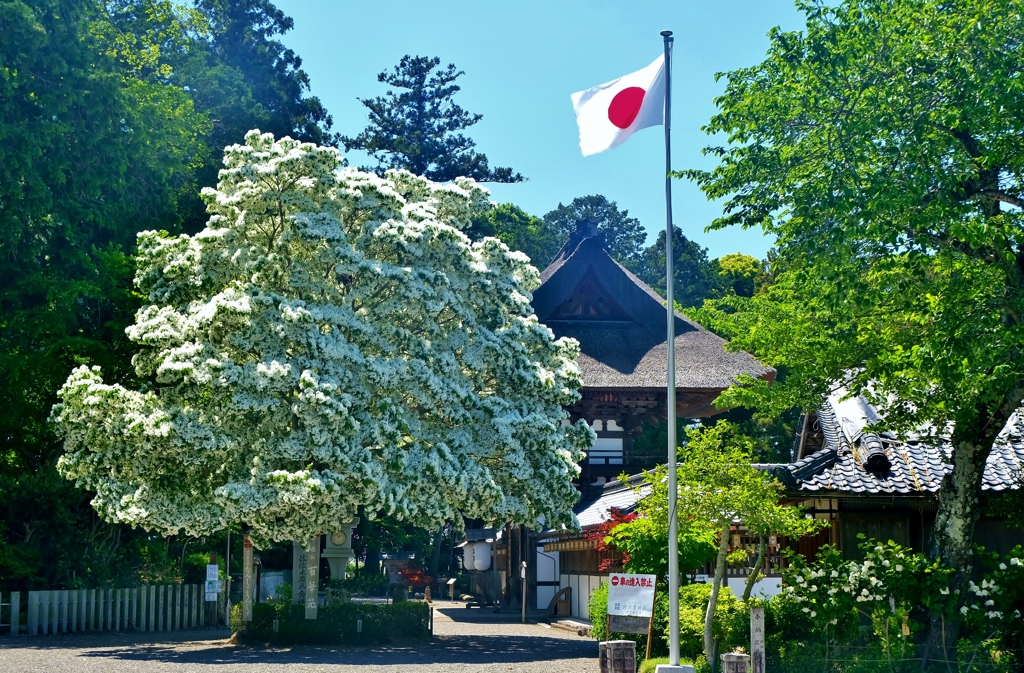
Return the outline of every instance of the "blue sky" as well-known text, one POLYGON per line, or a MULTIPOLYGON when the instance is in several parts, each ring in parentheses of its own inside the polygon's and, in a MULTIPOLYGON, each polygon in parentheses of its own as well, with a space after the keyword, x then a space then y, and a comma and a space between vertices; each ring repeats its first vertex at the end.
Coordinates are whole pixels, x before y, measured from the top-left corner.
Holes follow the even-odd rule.
MULTIPOLYGON (((469 111, 485 115, 468 133, 494 166, 511 166, 530 179, 517 185, 489 185, 494 201, 510 201, 539 216, 579 195, 602 193, 641 220, 653 241, 653 233, 664 227, 664 160, 662 127, 644 129, 615 150, 582 158, 569 95, 648 65, 662 50, 661 30, 673 30, 676 36, 673 77, 673 168, 713 167, 699 151, 711 140, 699 130, 714 112, 713 98, 724 90, 724 82, 714 82, 714 73, 760 63, 768 46, 767 32, 776 25, 791 31, 804 26, 791 0, 644 1, 570 0, 483 2, 412 1, 356 2, 348 0, 277 0, 277 5, 295 20, 295 28, 282 39, 301 56, 312 81, 312 93, 320 98, 334 117, 335 130, 354 136, 366 125, 365 109, 356 99, 384 93, 375 74, 396 64, 404 54, 438 56, 465 71, 456 101, 469 111)), ((757 231, 730 230, 705 233, 704 228, 722 210, 689 182, 674 180, 673 198, 675 222, 688 236, 709 249, 711 258, 739 251, 762 258, 772 242, 757 231)), ((365 157, 353 153, 348 157, 355 166, 365 163, 365 157)))

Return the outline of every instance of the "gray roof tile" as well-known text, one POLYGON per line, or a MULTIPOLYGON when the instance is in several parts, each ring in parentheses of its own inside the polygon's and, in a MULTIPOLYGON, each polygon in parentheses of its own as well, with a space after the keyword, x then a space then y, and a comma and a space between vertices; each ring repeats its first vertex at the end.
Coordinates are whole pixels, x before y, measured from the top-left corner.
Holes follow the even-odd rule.
MULTIPOLYGON (((947 460, 953 451, 948 438, 938 438, 930 442, 920 440, 902 441, 894 437, 863 433, 862 428, 878 414, 861 398, 856 398, 856 404, 831 399, 816 415, 825 440, 825 447, 797 462, 772 468, 772 472, 780 479, 789 491, 813 493, 838 492, 878 495, 921 495, 938 492, 943 477, 952 469, 947 460), (865 468, 867 451, 864 445, 869 441, 880 441, 891 466, 886 472, 873 472, 865 468), (858 417, 858 408, 864 413, 858 417)), ((997 491, 1019 487, 1024 476, 1024 409, 1014 415, 1000 434, 987 461, 983 476, 982 490, 997 491)))

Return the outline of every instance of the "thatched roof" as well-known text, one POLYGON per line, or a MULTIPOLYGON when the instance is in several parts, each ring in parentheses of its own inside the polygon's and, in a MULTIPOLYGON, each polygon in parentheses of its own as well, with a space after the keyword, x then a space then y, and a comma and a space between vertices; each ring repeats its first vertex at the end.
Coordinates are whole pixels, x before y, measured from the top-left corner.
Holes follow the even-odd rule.
MULTIPOLYGON (((580 341, 581 355, 579 360, 585 388, 667 388, 666 310, 662 298, 654 291, 610 256, 595 228, 583 223, 569 239, 552 262, 541 274, 542 285, 533 293, 533 307, 539 319, 559 337, 571 337, 580 341)), ((775 372, 744 352, 727 352, 725 340, 677 313, 675 317, 676 388, 700 391, 726 389, 741 374, 770 378, 775 372)))

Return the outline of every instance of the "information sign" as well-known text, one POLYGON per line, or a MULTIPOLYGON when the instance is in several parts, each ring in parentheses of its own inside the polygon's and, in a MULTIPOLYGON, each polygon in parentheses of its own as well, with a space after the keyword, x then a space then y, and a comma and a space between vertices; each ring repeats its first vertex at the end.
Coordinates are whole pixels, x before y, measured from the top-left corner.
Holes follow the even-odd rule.
POLYGON ((205 596, 205 601, 209 602, 213 602, 217 601, 220 590, 220 582, 218 578, 219 568, 217 564, 207 564, 206 569, 205 596))
POLYGON ((608 608, 608 615, 618 615, 642 617, 652 617, 653 613, 656 579, 655 575, 643 575, 612 573, 609 577, 608 608))

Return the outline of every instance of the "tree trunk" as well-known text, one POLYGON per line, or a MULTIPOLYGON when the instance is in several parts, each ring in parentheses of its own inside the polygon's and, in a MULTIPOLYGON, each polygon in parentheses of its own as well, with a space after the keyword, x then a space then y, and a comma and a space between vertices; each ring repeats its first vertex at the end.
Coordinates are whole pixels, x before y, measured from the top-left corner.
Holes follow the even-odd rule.
MULTIPOLYGON (((955 570, 949 584, 950 594, 958 596, 957 609, 964 603, 974 564, 974 535, 976 524, 981 514, 979 497, 984 469, 996 438, 1020 403, 1024 392, 1024 387, 1018 387, 1005 396, 1001 405, 991 412, 979 405, 973 419, 958 418, 952 439, 953 443, 952 470, 943 479, 938 498, 938 507, 932 537, 927 548, 930 558, 939 559, 955 570)), ((940 610, 930 613, 928 639, 922 662, 923 671, 930 660, 949 661, 955 662, 960 629, 960 614, 958 610, 944 617, 940 610)))
POLYGON ((752 589, 757 580, 757 577, 763 567, 766 556, 767 539, 765 534, 759 535, 758 555, 754 567, 746 582, 742 599, 745 603, 749 600, 752 589))
POLYGON ((709 664, 715 669, 712 661, 714 646, 714 640, 712 631, 713 621, 717 605, 717 600, 719 592, 725 573, 729 541, 730 523, 726 523, 722 529, 713 583, 705 618, 704 633, 704 650, 709 664))
POLYGON ((366 554, 363 572, 363 576, 372 576, 380 574, 380 539, 374 532, 374 528, 373 521, 368 517, 364 516, 360 518, 359 530, 362 537, 366 544, 366 554))
POLYGON ((444 536, 445 524, 441 524, 435 535, 433 542, 433 547, 428 568, 428 574, 433 577, 437 577, 440 559, 440 555, 444 536))

